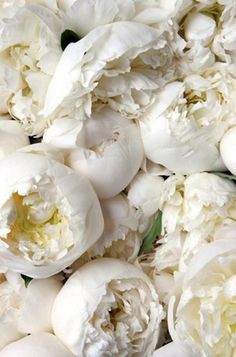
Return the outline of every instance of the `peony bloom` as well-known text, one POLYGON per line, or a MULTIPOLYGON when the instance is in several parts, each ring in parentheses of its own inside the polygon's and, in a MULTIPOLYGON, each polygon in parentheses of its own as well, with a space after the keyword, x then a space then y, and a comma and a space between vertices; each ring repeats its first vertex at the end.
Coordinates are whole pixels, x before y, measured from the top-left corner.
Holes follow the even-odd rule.
POLYGON ((225 133, 220 143, 220 151, 222 159, 224 163, 227 168, 232 174, 236 175, 236 159, 235 155, 236 143, 236 126, 234 126, 225 133))
MULTIPOLYGON (((48 89, 43 112, 45 117, 66 115, 73 118, 82 119, 89 117, 99 103, 107 103, 114 110, 129 118, 136 118, 153 103, 157 89, 176 77, 175 69, 168 61, 173 62, 173 51, 162 32, 171 31, 164 25, 157 28, 149 26, 144 22, 153 22, 152 7, 142 11, 142 15, 128 21, 118 21, 94 28, 83 37, 79 42, 71 44, 66 48, 62 55, 48 89)), ((101 16, 96 14, 97 19, 103 18, 105 9, 101 16)), ((169 17, 165 16, 163 24, 169 17)), ((88 17, 84 16, 83 24, 88 17)), ((91 28, 91 22, 86 21, 91 28)), ((98 10, 99 14, 104 6, 98 10)))
POLYGON ((178 19, 180 29, 179 33, 186 42, 186 49, 181 61, 182 70, 183 76, 188 70, 189 72, 203 70, 213 65, 217 61, 223 62, 229 65, 235 63, 236 47, 235 43, 236 39, 235 31, 236 27, 236 15, 235 2, 230 0, 213 0, 205 1, 197 0, 195 1, 190 1, 186 5, 186 1, 182 1, 182 5, 178 10, 179 14, 181 14, 178 19))
POLYGON ((103 233, 97 242, 71 267, 75 270, 84 263, 96 257, 113 257, 133 263, 137 257, 144 239, 153 222, 154 216, 160 207, 160 198, 164 180, 160 177, 156 177, 140 171, 131 183, 126 189, 126 195, 124 192, 110 199, 100 201, 101 206, 104 218, 104 229, 103 233))
POLYGON ((140 121, 141 134, 147 158, 158 164, 160 164, 177 173, 188 174, 203 171, 215 171, 225 169, 219 150, 219 143, 224 134, 231 126, 235 125, 236 119, 236 115, 234 101, 236 90, 236 80, 234 76, 225 70, 226 68, 218 66, 205 71, 202 75, 188 75, 183 82, 172 82, 159 92, 156 101, 153 105, 142 117, 140 121))
POLYGON ((202 248, 191 261, 184 277, 180 297, 177 301, 175 309, 172 300, 169 306, 169 329, 173 339, 177 345, 182 345, 184 348, 192 351, 191 356, 202 357, 230 357, 235 355, 236 351, 235 324, 236 325, 235 303, 236 297, 236 251, 235 236, 236 232, 235 228, 220 232, 226 238, 213 242, 207 246, 202 248))
POLYGON ((25 282, 19 274, 8 271, 0 274, 0 302, 1 306, 0 317, 0 347, 1 349, 9 343, 18 339, 30 333, 35 333, 43 331, 48 332, 52 331, 51 320, 51 311, 54 300, 61 287, 61 284, 57 276, 46 279, 38 280, 32 280, 26 288, 25 282))
POLYGON ((220 238, 218 232, 220 228, 236 226, 236 186, 229 180, 221 178, 213 174, 203 173, 198 173, 186 177, 175 175, 170 177, 164 182, 161 200, 162 220, 162 236, 158 243, 162 243, 156 249, 154 258, 152 265, 160 272, 172 273, 177 270, 185 271, 192 257, 202 246, 220 238))
POLYGON ((21 122, 29 135, 41 135, 55 118, 68 116, 83 119, 91 114, 92 102, 105 101, 113 108, 132 117, 137 117, 140 111, 152 103, 155 91, 159 86, 176 77, 175 53, 182 52, 183 41, 171 27, 171 12, 163 9, 154 1, 144 3, 133 0, 120 1, 112 0, 108 3, 104 0, 48 1, 44 0, 30 1, 32 0, 8 1, 3 0, 0 6, 0 33, 2 39, 0 49, 0 113, 10 112, 12 116, 21 122), (62 37, 67 29, 74 32, 74 39, 67 38, 63 45, 62 37), (172 47, 171 43, 172 38, 176 44, 172 47), (68 46, 69 42, 78 42, 68 46))
POLYGON ((140 270, 131 264, 110 258, 102 258, 86 264, 71 276, 58 295, 53 308, 52 317, 54 332, 75 356, 103 356, 109 354, 113 356, 151 356, 158 340, 160 322, 164 316, 162 308, 158 301, 158 297, 148 277, 140 270))
POLYGON ((0 87, 1 91, 0 100, 0 113, 10 112, 11 116, 20 121, 23 125, 26 132, 30 135, 40 134, 48 123, 40 114, 44 104, 45 94, 52 75, 61 55, 62 51, 60 47, 60 35, 63 30, 63 24, 55 13, 58 11, 55 1, 39 1, 32 5, 30 0, 20 1, 7 2, 3 1, 0 6, 4 9, 3 16, 0 20, 0 33, 1 37, 0 54, 0 87))
POLYGON ((80 259, 73 264, 72 268, 75 270, 84 263, 97 257, 112 257, 127 261, 131 263, 137 258, 143 239, 144 235, 142 231, 142 223, 140 223, 140 216, 136 209, 130 205, 125 194, 120 194, 110 199, 101 201, 101 206, 104 218, 104 229, 103 233, 99 239, 80 259))
POLYGON ((0 353, 0 357, 16 357, 20 356, 29 357, 50 357, 54 356, 59 357, 73 357, 73 355, 60 341, 57 337, 52 334, 46 333, 37 333, 23 338, 6 346, 0 353))
POLYGON ((20 124, 13 120, 7 119, 2 120, 0 117, 0 135, 1 139, 0 144, 0 159, 4 158, 6 156, 14 152, 18 149, 23 147, 27 145, 29 145, 29 138, 24 132, 20 125, 20 124))
POLYGON ((45 133, 43 141, 63 149, 74 149, 68 152, 66 161, 67 165, 84 175, 89 179, 100 199, 107 199, 113 197, 122 191, 131 181, 141 166, 143 158, 143 147, 138 126, 132 121, 122 118, 120 114, 113 111, 106 106, 90 118, 82 123, 75 120, 56 120, 52 126, 45 133))
POLYGON ((1 188, 0 203, 0 256, 6 266, 12 270, 33 277, 47 277, 60 271, 70 264, 86 251, 101 235, 103 228, 103 219, 100 206, 96 195, 88 181, 76 172, 59 163, 44 156, 27 153, 16 153, 0 161, 0 181, 1 188))

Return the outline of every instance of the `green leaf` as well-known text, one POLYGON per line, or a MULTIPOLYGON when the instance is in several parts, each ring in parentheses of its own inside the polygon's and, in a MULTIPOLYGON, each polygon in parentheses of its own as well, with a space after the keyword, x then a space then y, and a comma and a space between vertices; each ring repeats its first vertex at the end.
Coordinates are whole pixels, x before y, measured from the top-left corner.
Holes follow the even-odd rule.
POLYGON ((232 175, 229 171, 225 172, 211 172, 211 173, 216 175, 222 178, 229 179, 234 181, 235 180, 236 182, 236 176, 232 175))
POLYGON ((147 236, 144 240, 139 252, 139 255, 149 252, 153 248, 153 244, 158 236, 161 234, 162 224, 162 211, 158 209, 156 221, 154 223, 150 231, 147 236))
POLYGON ((21 275, 25 282, 25 286, 28 287, 29 284, 33 279, 25 275, 21 274, 21 275))
POLYGON ((63 51, 64 51, 67 46, 71 43, 73 43, 77 42, 81 39, 74 31, 67 29, 61 35, 61 47, 63 51))

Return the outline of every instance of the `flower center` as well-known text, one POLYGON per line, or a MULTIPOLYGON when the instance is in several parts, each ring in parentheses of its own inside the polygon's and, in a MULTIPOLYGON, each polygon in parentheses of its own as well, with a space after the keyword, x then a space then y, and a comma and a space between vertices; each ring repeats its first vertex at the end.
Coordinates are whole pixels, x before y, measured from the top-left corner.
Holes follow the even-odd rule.
POLYGON ((42 200, 38 194, 34 194, 26 196, 22 196, 17 193, 14 193, 12 198, 14 203, 16 217, 14 222, 11 226, 11 231, 7 234, 7 239, 14 242, 18 242, 22 238, 30 241, 40 246, 45 248, 50 238, 48 234, 45 229, 47 225, 56 225, 61 222, 62 218, 58 210, 42 200))

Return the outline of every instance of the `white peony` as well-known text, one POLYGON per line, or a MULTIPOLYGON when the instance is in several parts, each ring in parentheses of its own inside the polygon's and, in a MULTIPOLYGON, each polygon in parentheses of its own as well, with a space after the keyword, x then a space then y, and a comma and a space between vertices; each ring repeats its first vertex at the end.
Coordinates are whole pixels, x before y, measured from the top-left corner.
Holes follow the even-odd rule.
POLYGON ((41 133, 48 122, 39 114, 43 107, 46 91, 52 75, 61 55, 62 51, 60 47, 60 35, 63 30, 63 23, 55 13, 58 11, 54 1, 38 1, 31 3, 31 1, 13 2, 7 4, 5 0, 0 6, 9 10, 4 12, 5 17, 0 18, 0 33, 1 37, 0 54, 0 87, 1 91, 0 102, 0 113, 10 112, 12 116, 21 122, 28 134, 33 135, 41 133))
POLYGON ((113 257, 133 263, 137 257, 144 239, 153 223, 154 217, 160 207, 161 191, 163 187, 163 178, 150 175, 144 172, 140 171, 125 190, 126 194, 124 192, 110 199, 100 201, 101 206, 104 218, 104 229, 103 233, 97 242, 71 267, 75 270, 84 263, 96 257, 113 257))
MULTIPOLYGON (((162 33, 167 29, 159 28, 154 28, 145 24, 134 21, 118 21, 113 23, 96 27, 84 36, 79 42, 71 44, 66 48, 62 55, 48 89, 43 112, 44 116, 61 116, 66 115, 73 118, 84 119, 92 114, 97 103, 107 103, 114 110, 129 118, 137 118, 149 106, 153 103, 156 91, 159 87, 176 77, 175 69, 167 62, 173 60, 173 52, 162 33)), ((151 15, 152 9, 148 9, 151 15)))
POLYGON ((155 90, 168 81, 176 77, 175 55, 182 52, 184 42, 172 26, 170 11, 163 9, 154 1, 143 2, 132 0, 120 1, 90 0, 64 1, 28 0, 14 1, 3 1, 0 6, 0 32, 2 40, 0 48, 0 113, 10 112, 12 116, 19 120, 30 135, 41 135, 56 117, 72 116, 81 119, 91 114, 92 101, 108 101, 111 107, 132 117, 137 117, 140 110, 144 110, 153 100, 155 90), (74 32, 74 39, 68 38, 63 42, 61 36, 67 29, 74 32), (67 47, 70 42, 78 42, 67 47), (171 39, 176 44, 171 46, 171 39))
POLYGON ((222 161, 219 150, 219 144, 221 139, 226 131, 236 123, 236 114, 234 100, 236 89, 236 78, 227 71, 225 67, 219 66, 208 70, 201 75, 188 75, 183 82, 174 82, 169 84, 163 89, 159 93, 154 104, 142 117, 140 121, 141 133, 147 158, 158 164, 160 164, 175 172, 186 174, 202 171, 212 171, 223 170, 225 167, 222 161))
POLYGON ((2 120, 0 117, 0 138, 1 136, 0 145, 0 159, 1 159, 10 154, 14 152, 18 149, 23 147, 27 145, 29 145, 29 138, 24 132, 20 124, 13 120, 7 119, 2 120))
POLYGON ((76 120, 56 120, 52 126, 45 133, 43 140, 45 142, 63 149, 74 149, 68 152, 66 162, 68 166, 88 177, 100 199, 105 199, 113 197, 122 191, 131 181, 141 166, 143 158, 143 147, 138 126, 133 122, 124 118, 119 114, 106 107, 105 107, 84 122, 79 122, 76 120))
POLYGON ((61 287, 61 284, 57 276, 46 279, 38 280, 32 280, 26 288, 25 282, 19 274, 8 271, 0 274, 0 303, 1 307, 0 314, 0 347, 1 349, 9 343, 18 339, 30 333, 42 332, 43 331, 48 332, 52 331, 51 320, 51 311, 54 300, 61 287))
POLYGON ((162 244, 156 248, 154 260, 151 264, 156 268, 157 272, 164 271, 167 273, 172 273, 177 270, 185 271, 193 255, 203 246, 214 240, 221 238, 218 233, 219 229, 230 226, 236 226, 236 187, 232 181, 221 178, 213 174, 203 173, 198 173, 186 177, 175 175, 166 180, 163 187, 161 209, 163 213, 162 218, 162 238, 157 242, 162 244))
POLYGON ((175 307, 172 300, 169 306, 169 329, 175 343, 188 350, 192 351, 191 356, 202 357, 230 357, 235 355, 236 351, 236 334, 235 330, 236 322, 235 306, 236 296, 236 243, 235 239, 236 229, 234 228, 220 234, 225 235, 225 239, 216 241, 201 249, 198 253, 192 260, 184 277, 180 296, 175 307))
POLYGON ((189 72, 203 70, 214 65, 215 62, 219 61, 225 63, 234 65, 236 54, 236 48, 235 43, 236 37, 235 33, 236 25, 236 14, 235 1, 227 0, 209 0, 205 1, 199 0, 189 2, 188 6, 185 5, 186 1, 182 1, 182 6, 178 10, 181 15, 178 20, 180 28, 179 33, 186 42, 186 49, 181 61, 182 70, 183 76, 188 70, 189 72))
POLYGON ((143 241, 144 235, 142 231, 142 221, 140 224, 140 215, 135 208, 130 205, 125 194, 120 194, 110 199, 101 201, 101 206, 104 218, 104 230, 101 236, 95 244, 77 261, 72 266, 73 271, 77 270, 78 267, 92 259, 99 257, 109 257, 116 258, 127 261, 131 263, 136 259, 143 241))
POLYGON ((107 355, 118 356, 151 356, 158 340, 160 322, 164 316, 162 308, 158 301, 158 297, 148 277, 140 270, 131 264, 110 258, 101 258, 85 265, 71 276, 58 295, 53 308, 52 317, 54 332, 71 351, 76 356, 103 356, 107 355))
POLYGON ((90 184, 84 177, 65 166, 44 156, 27 153, 15 153, 2 160, 0 164, 1 175, 0 180, 1 189, 0 202, 0 256, 6 266, 15 271, 23 273, 32 277, 47 277, 60 271, 70 264, 86 251, 99 237, 103 230, 103 219, 100 206, 96 195, 90 184))
POLYGON ((61 342, 57 337, 52 334, 46 333, 37 333, 23 338, 6 346, 0 353, 0 357, 17 357, 21 356, 28 357, 53 357, 51 356, 60 357, 73 357, 73 355, 61 342))

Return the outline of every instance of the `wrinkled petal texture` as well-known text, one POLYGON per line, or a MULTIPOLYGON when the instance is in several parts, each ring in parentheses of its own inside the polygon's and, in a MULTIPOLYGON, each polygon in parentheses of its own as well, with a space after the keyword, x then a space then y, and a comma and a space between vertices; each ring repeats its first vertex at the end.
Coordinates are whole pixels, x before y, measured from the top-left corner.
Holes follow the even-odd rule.
POLYGON ((103 230, 103 219, 101 209, 96 195, 90 184, 84 177, 65 166, 44 156, 27 153, 17 153, 9 156, 0 162, 1 170, 0 184, 2 189, 0 197, 1 239, 0 245, 1 257, 6 265, 11 269, 33 277, 47 277, 60 271, 82 255, 99 237, 103 230))
POLYGON ((155 291, 148 277, 133 265, 117 260, 109 258, 101 258, 87 264, 74 273, 61 290, 55 302, 52 314, 52 319, 55 333, 76 356, 103 356, 108 353, 117 356, 127 356, 135 354, 139 356, 149 356, 154 349, 158 339, 160 321, 164 316, 155 291))

